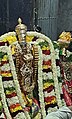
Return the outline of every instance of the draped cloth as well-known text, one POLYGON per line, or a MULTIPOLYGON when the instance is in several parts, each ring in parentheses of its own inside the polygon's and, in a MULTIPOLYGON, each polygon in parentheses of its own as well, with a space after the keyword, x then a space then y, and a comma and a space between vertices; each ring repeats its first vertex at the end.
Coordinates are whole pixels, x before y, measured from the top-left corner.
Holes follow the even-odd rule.
POLYGON ((63 107, 59 109, 59 110, 55 112, 51 112, 51 113, 47 115, 45 119, 72 119, 72 111, 67 107, 63 106, 63 107))

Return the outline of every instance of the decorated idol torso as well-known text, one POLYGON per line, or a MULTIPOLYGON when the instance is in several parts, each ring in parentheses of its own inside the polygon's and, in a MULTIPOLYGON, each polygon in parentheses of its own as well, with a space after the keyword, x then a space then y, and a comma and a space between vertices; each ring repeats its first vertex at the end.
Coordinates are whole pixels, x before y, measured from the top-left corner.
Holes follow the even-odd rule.
POLYGON ((19 25, 15 27, 17 28, 15 29, 18 37, 18 43, 19 41, 20 50, 17 46, 16 51, 16 68, 18 76, 18 79, 23 93, 25 93, 29 94, 33 91, 34 87, 34 83, 35 84, 33 80, 33 69, 32 65, 33 57, 31 53, 31 49, 29 44, 27 44, 25 39, 26 35, 27 28, 26 27, 24 24, 21 24, 21 19, 19 19, 19 25))

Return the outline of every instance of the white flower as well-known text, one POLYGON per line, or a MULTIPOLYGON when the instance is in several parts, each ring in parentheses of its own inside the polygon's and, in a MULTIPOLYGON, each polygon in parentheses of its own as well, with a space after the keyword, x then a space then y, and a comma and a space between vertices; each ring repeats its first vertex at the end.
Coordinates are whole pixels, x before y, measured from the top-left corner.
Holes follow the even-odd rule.
POLYGON ((68 56, 72 55, 72 52, 71 52, 67 50, 66 53, 67 53, 67 57, 70 57, 68 56))
POLYGON ((0 47, 1 47, 0 52, 2 52, 6 53, 7 51, 6 52, 5 47, 1 46, 0 47))
POLYGON ((62 83, 59 83, 60 93, 63 94, 62 87, 62 83))
POLYGON ((22 112, 18 113, 14 118, 15 119, 26 119, 25 114, 22 112))
POLYGON ((9 71, 10 69, 9 63, 5 64, 1 67, 2 72, 3 71, 9 71))
POLYGON ((44 80, 53 79, 53 77, 52 72, 50 72, 46 73, 42 72, 42 76, 44 80))
POLYGON ((44 97, 53 96, 55 96, 55 93, 53 89, 49 94, 47 91, 44 91, 44 97))
POLYGON ((16 36, 16 33, 14 32, 7 32, 9 33, 5 33, 5 34, 0 36, 0 40, 2 40, 8 36, 16 36))
POLYGON ((44 42, 44 40, 39 38, 36 40, 37 43, 44 42))
POLYGON ((61 67, 57 66, 57 76, 60 77, 60 68, 61 67))
POLYGON ((19 103, 18 97, 16 95, 15 97, 9 98, 7 98, 7 101, 9 106, 14 104, 19 103))
POLYGON ((3 82, 4 88, 13 87, 14 87, 13 81, 5 81, 3 82))
POLYGON ((52 56, 43 54, 43 60, 46 61, 50 60, 52 58, 50 57, 52 56))
POLYGON ((59 59, 59 49, 55 49, 55 58, 58 59, 59 59))
POLYGON ((42 60, 43 62, 42 52, 40 48, 40 46, 38 46, 39 59, 38 62, 38 86, 39 90, 38 88, 39 92, 39 98, 41 110, 43 118, 44 119, 46 115, 45 109, 44 96, 43 91, 43 87, 42 74, 42 60))
POLYGON ((14 87, 14 85, 13 81, 5 81, 3 82, 4 88, 13 87, 14 87))

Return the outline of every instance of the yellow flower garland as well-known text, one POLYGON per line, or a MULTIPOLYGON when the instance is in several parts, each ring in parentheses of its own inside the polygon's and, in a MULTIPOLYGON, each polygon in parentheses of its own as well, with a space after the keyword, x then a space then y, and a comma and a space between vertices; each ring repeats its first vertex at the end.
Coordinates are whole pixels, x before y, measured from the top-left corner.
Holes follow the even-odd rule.
POLYGON ((54 85, 54 83, 50 83, 46 82, 47 83, 44 83, 43 89, 45 89, 52 85, 54 85))
POLYGON ((0 36, 0 42, 3 42, 1 41, 6 42, 8 41, 10 45, 11 44, 17 41, 16 35, 15 32, 11 32, 4 34, 5 35, 0 36))
POLYGON ((11 110, 12 113, 18 111, 18 110, 22 110, 22 107, 21 106, 17 106, 19 107, 14 107, 16 108, 12 109, 11 110))

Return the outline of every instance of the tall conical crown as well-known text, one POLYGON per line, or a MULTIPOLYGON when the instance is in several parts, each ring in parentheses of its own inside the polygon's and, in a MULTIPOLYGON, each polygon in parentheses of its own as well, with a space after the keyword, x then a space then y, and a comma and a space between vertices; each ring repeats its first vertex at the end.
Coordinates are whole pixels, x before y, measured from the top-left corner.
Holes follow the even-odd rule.
POLYGON ((16 34, 18 35, 19 41, 25 40, 25 38, 27 30, 27 26, 24 24, 22 24, 22 21, 20 17, 18 20, 18 24, 19 23, 15 28, 16 34))

